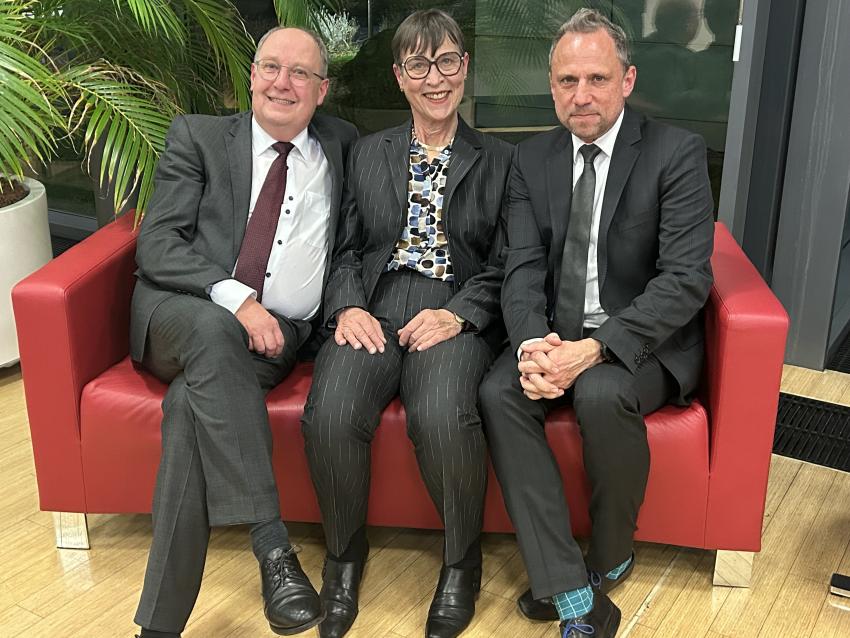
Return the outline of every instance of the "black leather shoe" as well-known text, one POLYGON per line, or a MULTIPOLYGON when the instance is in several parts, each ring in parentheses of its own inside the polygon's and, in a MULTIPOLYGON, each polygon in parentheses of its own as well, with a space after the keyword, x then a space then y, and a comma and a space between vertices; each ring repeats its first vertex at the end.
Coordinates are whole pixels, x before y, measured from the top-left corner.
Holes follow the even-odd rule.
POLYGON ((463 569, 444 566, 441 570, 437 588, 429 610, 425 630, 426 638, 455 638, 470 624, 475 611, 475 600, 480 590, 481 572, 481 567, 463 569))
POLYGON ((547 597, 540 599, 534 599, 530 587, 517 599, 517 603, 520 610, 523 615, 530 620, 551 622, 559 619, 555 606, 551 597, 547 597))
POLYGON ((625 571, 617 579, 612 579, 597 572, 588 570, 588 578, 592 588, 594 589, 594 593, 598 593, 607 594, 620 585, 631 575, 635 562, 635 558, 634 553, 632 553, 630 562, 625 571))
POLYGON ((592 610, 583 616, 561 622, 559 628, 559 638, 614 638, 621 620, 621 612, 606 594, 596 593, 594 597, 594 605, 592 610))
POLYGON ((274 548, 260 562, 264 611, 272 631, 279 635, 290 635, 299 633, 314 626, 323 620, 324 614, 318 594, 301 568, 294 549, 274 548))
MULTIPOLYGON (((558 620, 558 615, 551 598, 533 599, 531 589, 527 589, 517 600, 521 613, 530 620, 547 621, 558 620)), ((607 594, 620 585, 631 575, 635 562, 634 552, 631 557, 631 562, 624 572, 616 579, 612 579, 593 571, 588 571, 588 579, 595 594, 607 594)))
POLYGON ((339 562, 326 559, 322 574, 323 582, 320 595, 326 616, 319 626, 319 634, 321 638, 340 638, 348 632, 355 620, 358 613, 359 588, 369 550, 362 560, 351 562, 339 562))

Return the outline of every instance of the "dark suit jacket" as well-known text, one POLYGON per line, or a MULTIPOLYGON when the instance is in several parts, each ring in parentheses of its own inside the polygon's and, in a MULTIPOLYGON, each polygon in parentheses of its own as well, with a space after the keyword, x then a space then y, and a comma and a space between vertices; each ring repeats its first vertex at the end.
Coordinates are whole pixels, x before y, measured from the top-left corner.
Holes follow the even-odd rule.
MULTIPOLYGON (((186 115, 175 118, 168 133, 165 150, 157 166, 155 190, 140 229, 137 246, 137 282, 133 296, 131 314, 130 352, 134 361, 142 360, 150 318, 157 305, 176 292, 209 299, 208 290, 211 285, 231 277, 246 227, 250 201, 252 160, 251 111, 229 116, 186 115)), ((316 114, 309 125, 309 132, 317 138, 329 163, 332 185, 328 256, 332 251, 342 191, 342 178, 348 147, 357 136, 355 126, 337 118, 316 114)), ((325 282, 328 276, 330 257, 325 266, 325 282)))
MULTIPOLYGON (((504 220, 503 209, 512 148, 508 143, 476 131, 459 119, 443 200, 444 218, 449 251, 453 266, 455 294, 445 308, 467 319, 478 332, 485 333, 492 346, 504 337, 500 314, 500 290, 503 272, 499 264, 499 255, 504 242, 504 220)), ((406 221, 408 209, 408 174, 411 125, 409 121, 403 125, 359 139, 349 155, 344 197, 331 274, 325 293, 325 322, 332 323, 338 310, 351 306, 366 308, 406 221)))
MULTIPOLYGON (((591 335, 606 344, 632 373, 653 352, 680 384, 679 402, 684 402, 696 386, 703 358, 703 330, 699 312, 708 296, 712 280, 710 262, 713 246, 713 205, 706 165, 705 146, 701 136, 647 119, 627 107, 613 152, 603 199, 598 246, 598 266, 601 305, 610 318, 591 335)), ((567 129, 559 127, 521 142, 515 149, 508 207, 508 244, 502 306, 512 347, 516 350, 524 340, 548 335, 555 304, 572 193, 572 137, 567 129)))

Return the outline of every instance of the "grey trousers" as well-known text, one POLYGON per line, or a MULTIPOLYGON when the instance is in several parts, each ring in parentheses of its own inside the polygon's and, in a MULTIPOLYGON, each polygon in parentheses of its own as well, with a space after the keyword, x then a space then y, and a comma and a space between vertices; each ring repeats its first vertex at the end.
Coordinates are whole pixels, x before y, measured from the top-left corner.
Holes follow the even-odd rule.
POLYGON ((480 396, 487 437, 494 466, 517 537, 534 596, 539 599, 587 585, 587 568, 604 574, 630 557, 637 516, 644 497, 650 462, 644 415, 664 405, 675 392, 676 382, 653 355, 632 375, 623 365, 603 363, 589 369, 579 376, 572 390, 559 400, 531 400, 522 393, 515 351, 508 349, 498 359, 482 383, 480 396), (545 438, 544 420, 548 410, 572 400, 582 437, 584 464, 591 485, 590 512, 592 527, 589 551, 585 560, 572 534, 569 513, 557 462, 545 438))
POLYGON ((400 395, 407 417, 407 433, 414 445, 421 476, 446 528, 444 561, 449 564, 459 561, 481 531, 486 480, 486 446, 477 406, 477 386, 493 359, 492 351, 480 336, 466 332, 424 351, 411 353, 399 345, 397 331, 422 309, 442 307, 453 295, 452 285, 405 270, 383 274, 368 309, 381 322, 387 341, 384 353, 373 354, 347 346, 338 346, 332 338, 325 342, 317 357, 311 389, 302 422, 306 453, 319 502, 329 552, 338 555, 345 551, 354 532, 365 524, 369 492, 371 443, 383 409, 396 395, 400 395))
POLYGON ((155 310, 148 329, 148 345, 142 365, 170 386, 163 402, 162 453, 153 503, 153 537, 140 601, 134 622, 151 630, 180 633, 184 629, 199 592, 211 526, 260 522, 280 517, 278 494, 271 463, 272 444, 264 395, 287 375, 295 363, 295 351, 309 334, 309 324, 278 317, 286 344, 281 355, 273 360, 253 353, 247 349, 247 333, 232 313, 212 302, 187 295, 173 295, 155 310))

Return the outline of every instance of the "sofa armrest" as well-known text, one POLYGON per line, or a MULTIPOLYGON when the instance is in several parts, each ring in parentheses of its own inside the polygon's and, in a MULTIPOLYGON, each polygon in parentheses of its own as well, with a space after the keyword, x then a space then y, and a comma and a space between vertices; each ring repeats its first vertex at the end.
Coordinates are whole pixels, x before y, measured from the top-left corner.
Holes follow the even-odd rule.
POLYGON ((710 424, 710 477, 706 531, 706 547, 752 551, 760 550, 762 523, 788 325, 788 314, 723 224, 717 223, 715 229, 715 246, 712 262, 715 281, 706 308, 706 359, 704 393, 710 424))
POLYGON ((135 234, 132 228, 132 214, 128 214, 98 231, 17 284, 12 293, 41 506, 45 510, 86 512, 80 446, 80 399, 83 386, 128 354, 129 310, 135 266, 135 234))

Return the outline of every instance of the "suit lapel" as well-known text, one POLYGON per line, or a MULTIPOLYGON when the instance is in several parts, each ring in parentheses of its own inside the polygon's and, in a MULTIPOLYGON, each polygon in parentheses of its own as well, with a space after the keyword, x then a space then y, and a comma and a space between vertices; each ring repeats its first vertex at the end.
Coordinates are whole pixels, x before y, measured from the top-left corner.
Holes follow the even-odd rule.
POLYGON ((385 136, 384 153, 392 184, 398 204, 395 210, 399 212, 399 217, 403 224, 404 213, 407 209, 408 177, 410 138, 411 123, 409 121, 404 124, 389 130, 385 136))
POLYGON ((309 132, 318 140, 326 158, 329 164, 332 182, 330 215, 327 239, 328 254, 329 258, 332 252, 334 239, 338 222, 342 190, 342 181, 344 173, 341 144, 338 138, 328 131, 314 117, 309 126, 309 132))
POLYGON ((453 145, 450 166, 446 178, 445 192, 442 207, 444 211, 450 211, 450 202, 458 186, 480 157, 480 143, 472 131, 461 118, 458 118, 458 126, 453 145))
POLYGON ((624 189, 637 159, 640 154, 641 126, 641 118, 633 111, 626 107, 621 127, 616 140, 610 164, 603 198, 598 237, 598 248, 597 259, 599 279, 599 289, 601 293, 607 271, 607 234, 624 189))
POLYGON ((250 204, 252 169, 252 146, 251 125, 252 117, 250 111, 241 117, 228 132, 225 139, 227 150, 231 182, 233 213, 233 229, 232 258, 231 263, 235 264, 245 232, 250 204))
POLYGON ((573 149, 572 138, 568 130, 562 129, 560 134, 554 139, 547 161, 547 191, 549 195, 549 209, 552 231, 552 245, 554 250, 550 251, 551 259, 555 259, 554 268, 555 276, 554 289, 558 290, 560 275, 560 265, 569 217, 572 194, 573 164, 573 149))

